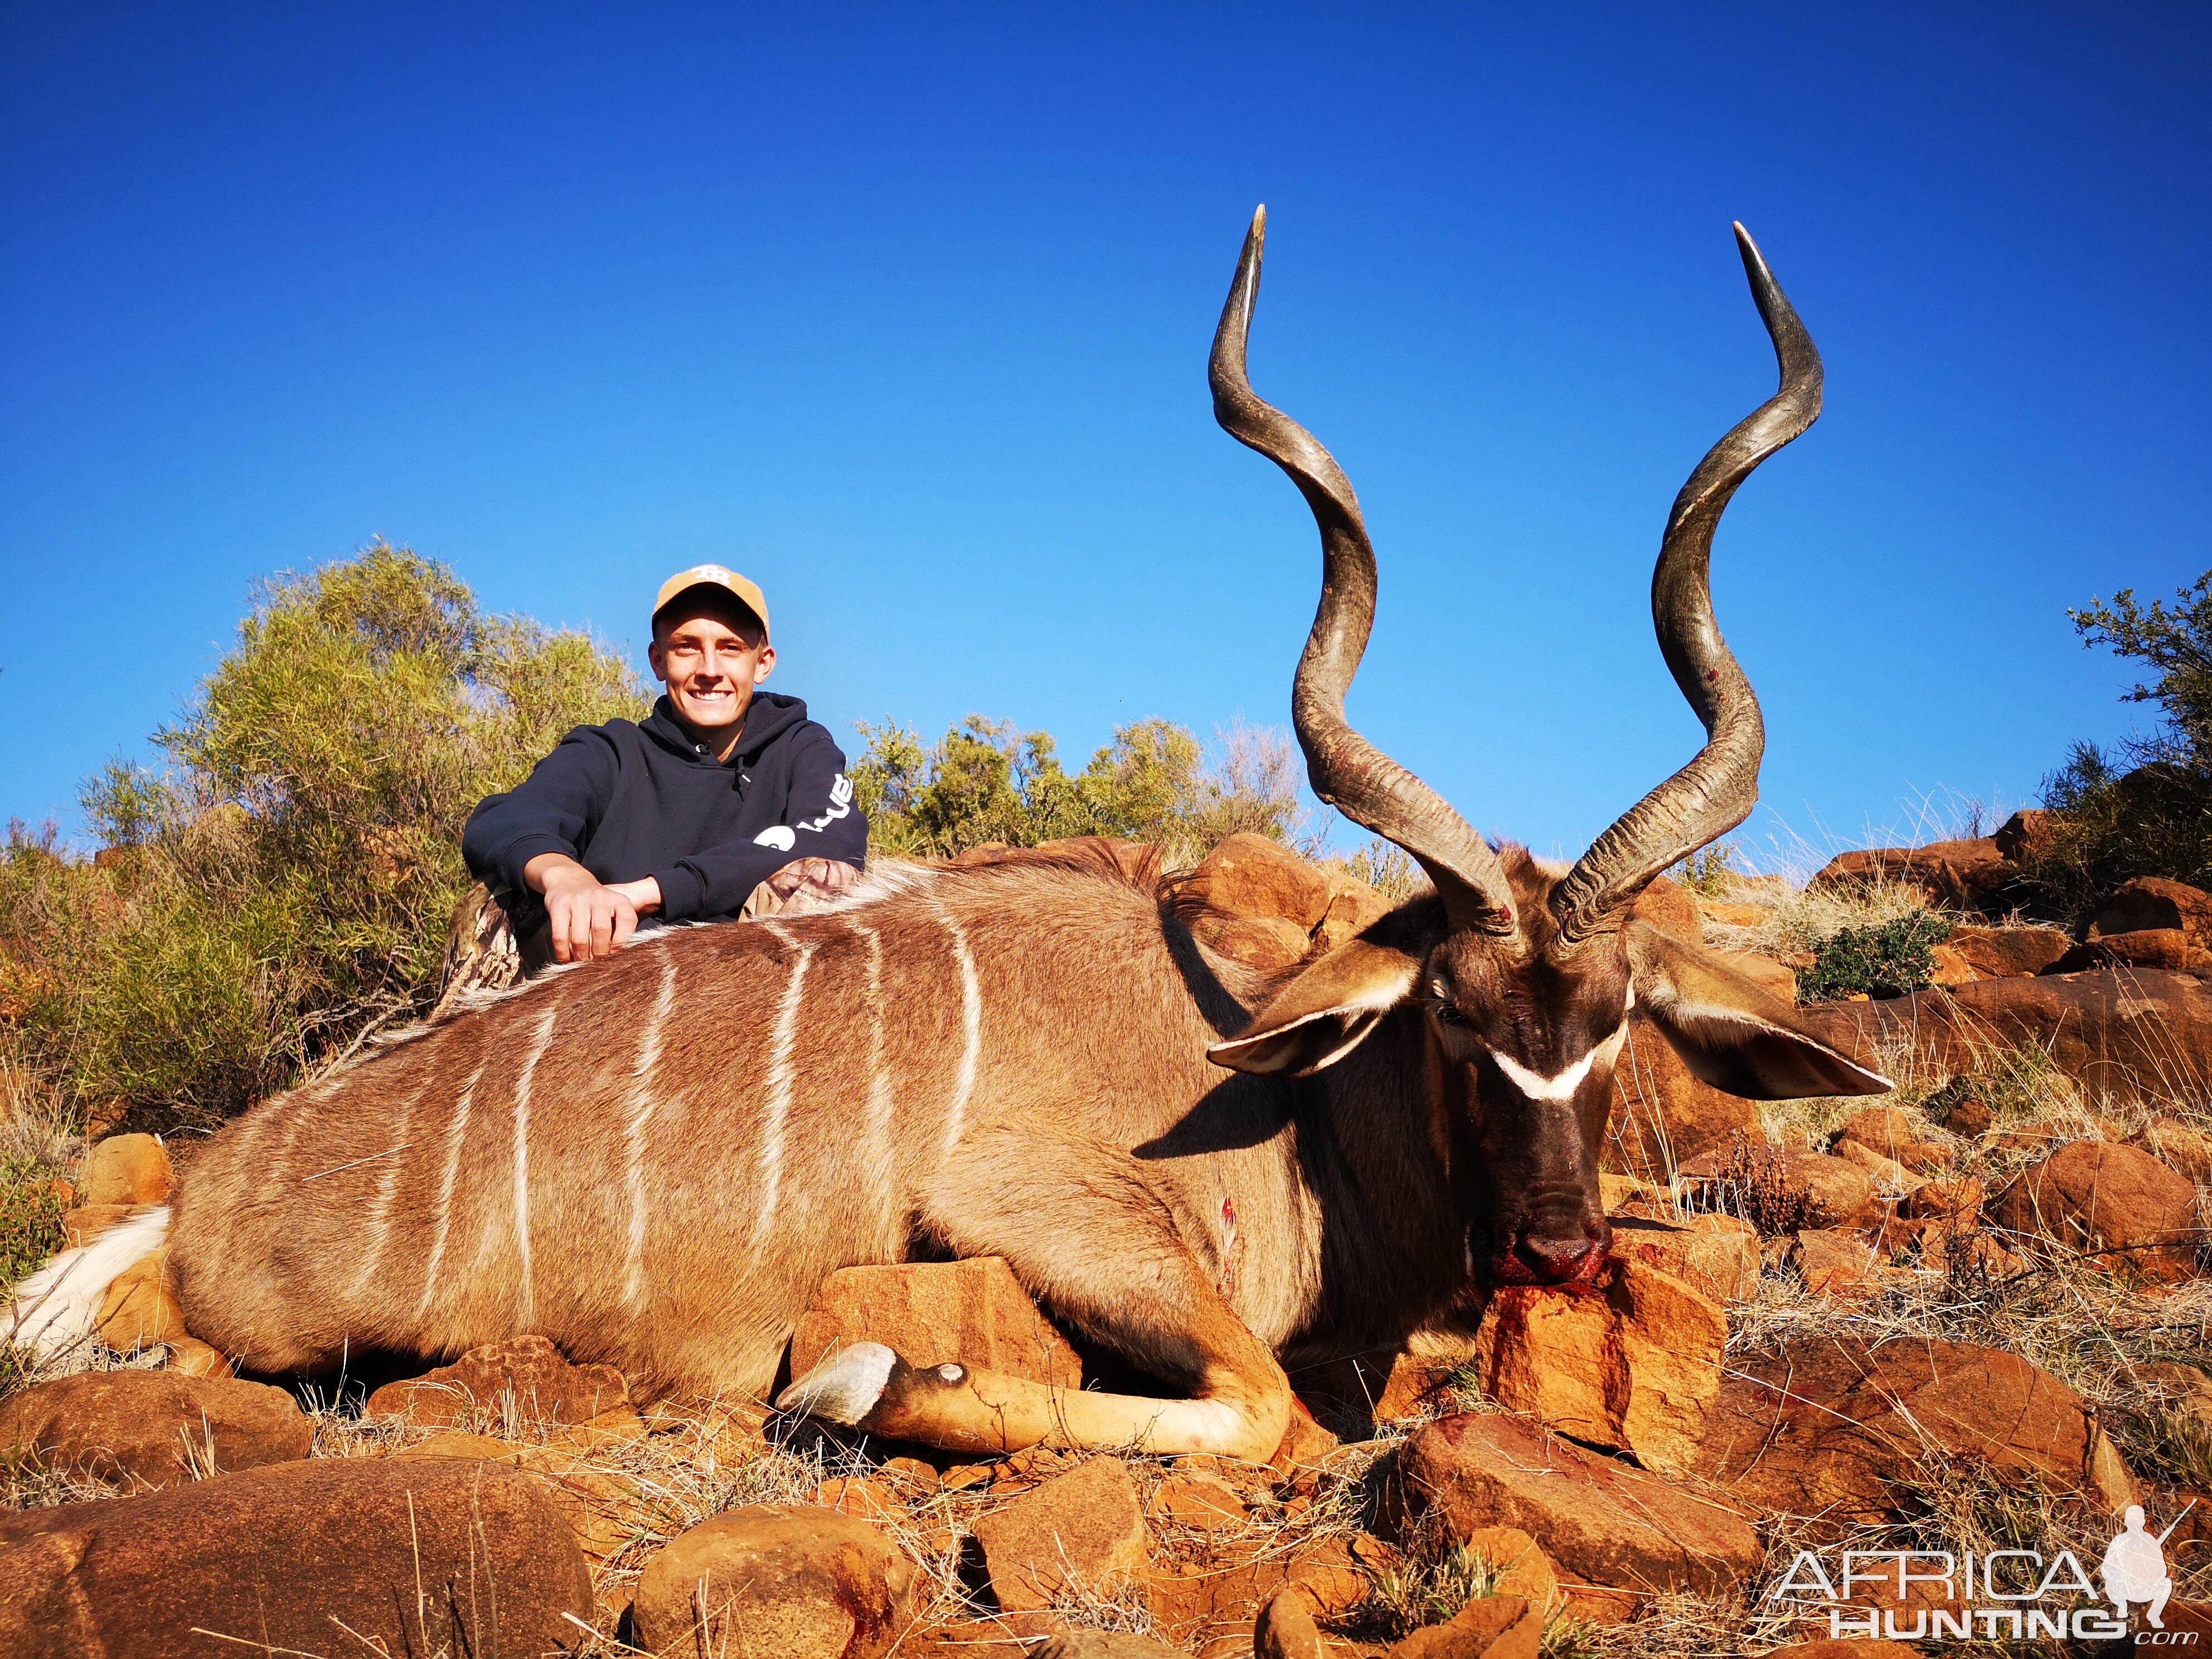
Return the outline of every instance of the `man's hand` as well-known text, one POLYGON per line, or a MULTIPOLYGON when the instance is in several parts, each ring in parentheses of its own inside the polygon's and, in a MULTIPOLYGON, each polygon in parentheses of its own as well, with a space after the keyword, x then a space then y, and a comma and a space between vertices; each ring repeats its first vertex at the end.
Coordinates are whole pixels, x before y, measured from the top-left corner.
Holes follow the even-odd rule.
POLYGON ((562 854, 543 854, 531 860, 524 871, 526 881, 544 896, 550 926, 550 944, 555 960, 562 963, 589 961, 610 956, 634 936, 640 915, 658 909, 661 900, 657 883, 650 877, 627 883, 604 885, 580 864, 562 854))
POLYGON ((823 908, 843 896, 858 877, 854 866, 841 860, 817 858, 806 858, 793 861, 768 877, 767 885, 784 901, 781 915, 798 915, 823 908))

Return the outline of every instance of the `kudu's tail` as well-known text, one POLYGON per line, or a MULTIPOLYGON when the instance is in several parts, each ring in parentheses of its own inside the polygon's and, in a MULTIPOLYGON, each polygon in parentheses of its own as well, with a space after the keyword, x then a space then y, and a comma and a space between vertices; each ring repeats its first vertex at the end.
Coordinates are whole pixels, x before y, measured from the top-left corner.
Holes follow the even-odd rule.
POLYGON ((105 1296, 118 1278, 165 1244, 171 1222, 172 1208, 165 1205, 118 1223, 84 1245, 67 1249, 19 1284, 15 1293, 10 1340, 42 1362, 91 1340, 105 1296))

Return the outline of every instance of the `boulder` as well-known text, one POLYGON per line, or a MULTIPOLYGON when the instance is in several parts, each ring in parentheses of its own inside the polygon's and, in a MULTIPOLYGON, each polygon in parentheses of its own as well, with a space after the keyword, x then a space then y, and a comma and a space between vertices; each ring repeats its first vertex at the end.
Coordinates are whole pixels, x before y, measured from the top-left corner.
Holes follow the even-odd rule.
POLYGON ((1985 1196, 1983 1183, 1975 1177, 1965 1176, 1929 1179, 1921 1183, 1905 1200, 1900 1212, 1910 1218, 1928 1219, 1955 1216, 1970 1222, 1978 1216, 1985 1196))
POLYGON ((1632 1261, 1621 1264, 1608 1285, 1595 1293, 1578 1294, 1547 1287, 1502 1285, 1494 1292, 1476 1340, 1473 1367, 1485 1395, 1510 1411, 1527 1414, 1583 1443, 1632 1452, 1645 1468, 1665 1473, 1684 1473, 1693 1462, 1707 1407, 1718 1393, 1727 1320, 1717 1304, 1679 1279, 1632 1261))
POLYGON ((633 1477, 607 1465, 600 1454, 612 1435, 587 1424, 544 1443, 525 1444, 472 1433, 450 1432, 434 1435, 393 1454, 398 1459, 478 1462, 504 1464, 534 1477, 568 1523, 586 1555, 599 1563, 611 1559, 658 1521, 644 1501, 646 1489, 633 1477))
POLYGON ((1938 951, 1949 950, 1978 978, 2031 977, 2044 971, 2069 951, 2075 942, 2061 929, 2046 927, 1957 927, 1938 951))
POLYGON ((2147 1125, 2134 1142, 2199 1186, 2212 1182, 2212 1135, 2167 1119, 2155 1119, 2147 1125))
POLYGON ((1873 1249, 1857 1234, 1844 1230, 1807 1229, 1797 1234, 1788 1259, 1809 1291, 1840 1300, 1860 1299, 1875 1289, 1876 1269, 1873 1249))
POLYGON ((2119 967, 2186 972, 2201 975, 2212 969, 2212 953, 2195 943, 2191 936, 2178 928, 2134 931, 2102 935, 2076 945, 2041 971, 2045 974, 2065 975, 2119 967))
POLYGON ((2178 881, 2155 877, 2134 878, 2119 887, 2098 911, 2090 927, 2091 937, 2106 939, 2150 931, 2179 931, 2185 935, 2189 944, 2201 949, 2212 948, 2212 895, 2178 881))
POLYGON ((1385 1522, 1403 1539, 1423 1525, 1439 1525, 1453 1542, 1492 1528, 1513 1528, 1539 1540, 1562 1577, 1570 1582, 1640 1592, 1680 1589, 1726 1597, 1757 1577, 1763 1556, 1757 1533, 1740 1514, 1695 1491, 1577 1446, 1510 1416, 1468 1413, 1447 1417, 1421 1427, 1402 1448, 1385 1501, 1385 1522))
POLYGON ((167 1151, 156 1136, 144 1133, 112 1136, 95 1144, 87 1156, 79 1188, 80 1202, 88 1206, 131 1206, 159 1204, 166 1200, 173 1182, 167 1151))
POLYGON ((491 1421, 509 1431, 538 1431, 580 1424, 629 1403, 623 1374, 610 1364, 572 1364, 551 1341, 540 1335, 526 1335, 471 1350, 452 1364, 434 1369, 419 1377, 386 1384, 372 1393, 362 1408, 366 1416, 398 1416, 419 1426, 460 1426, 477 1422, 487 1413, 491 1421))
POLYGON ((1862 1170, 1868 1177, 1876 1198, 1896 1198, 1908 1194, 1918 1185, 1922 1178, 1897 1160, 1886 1156, 1859 1142, 1847 1139, 1837 1142, 1832 1153, 1862 1170))
POLYGON ((1907 1149, 1921 1142, 1931 1127, 1924 1118, 1892 1106, 1865 1107, 1851 1114, 1836 1133, 1837 1142, 1855 1141, 1890 1159, 1901 1161, 1907 1149))
POLYGON ((225 1472, 307 1458, 313 1439, 313 1425, 285 1390, 249 1382, 137 1369, 82 1372, 26 1388, 0 1406, 0 1458, 129 1486, 160 1487, 225 1472))
POLYGON ((915 1568, 878 1527, 821 1506, 771 1504, 731 1510, 681 1534, 653 1556, 640 1576, 633 1607, 635 1646, 652 1653, 773 1654, 780 1659, 877 1659, 900 1641, 926 1598, 915 1568))
POLYGON ((2196 1184, 2139 1147, 2078 1139, 2066 1144, 2018 1176, 1988 1206, 1991 1224, 2023 1237, 2046 1239, 2069 1249, 2098 1251, 2106 1266, 2130 1265, 2167 1279, 2192 1269, 2191 1245, 2203 1235, 2198 1222, 2196 1184))
POLYGON ((1655 1270, 1682 1282, 1715 1304, 1724 1304, 1741 1298, 1758 1275, 1762 1260, 1756 1234, 1730 1216, 1697 1216, 1681 1226, 1638 1217, 1610 1217, 1613 1237, 1609 1254, 1617 1260, 1655 1270))
MULTIPOLYGON (((1993 980, 1874 1003, 1834 1003, 1802 1009, 1797 1017, 1808 1030, 1847 1055, 1876 1067, 1896 1051, 1909 1052, 1925 1068, 1970 1073, 1990 1049, 2017 1046, 2039 1048, 2063 1073, 2098 1091, 2125 1096, 2167 1093, 2177 1081, 2212 1074, 2212 991, 2194 975, 2148 969, 1993 980)), ((1959 1133, 1976 1133, 1960 1126, 1954 1113, 1945 1123, 1959 1133)))
POLYGON ((1334 891, 1328 908, 1313 932, 1308 954, 1322 955, 1348 941, 1388 914, 1393 907, 1389 900, 1352 874, 1341 863, 1333 861, 1320 866, 1331 878, 1334 891))
POLYGON ((1027 1651, 1036 1659, 1182 1659, 1178 1650, 1152 1638, 1129 1632, 1089 1629, 1063 1631, 1045 1638, 1042 1644, 1027 1651))
POLYGON ((1544 1620, 1543 1613, 1518 1595, 1494 1594, 1473 1599, 1449 1620, 1414 1632, 1389 1649, 1385 1659, 1536 1659, 1544 1620))
POLYGON ((1810 1535, 1839 1535, 1852 1526, 1885 1524, 1900 1511, 1899 1487, 1963 1459, 2044 1483, 2056 1493, 2085 1498, 2100 1515, 2136 1500, 2129 1472, 2080 1397, 2049 1374, 2012 1354, 1956 1342, 1912 1339, 1875 1348, 1854 1339, 1801 1340, 1776 1354, 1735 1359, 1709 1419, 1698 1472, 1754 1509, 1803 1517, 1810 1535))
POLYGON ((1815 889, 1887 884, 1911 889, 1929 906, 1968 911, 2002 907, 2002 896, 2019 874, 2014 864, 2003 854, 1994 838, 1984 837, 1931 843, 1919 848, 1855 850, 1838 855, 1813 877, 1808 886, 1815 889))
POLYGON ((919 1369, 954 1362, 1051 1384, 1080 1387, 1081 1362, 1065 1338, 1045 1318, 1001 1257, 981 1257, 947 1263, 916 1263, 843 1268, 828 1275, 798 1325, 790 1346, 790 1371, 796 1379, 836 1352, 860 1341, 882 1342, 919 1369))
POLYGON ((1244 1500, 1237 1489, 1218 1475, 1202 1471, 1172 1474, 1162 1480, 1152 1495, 1146 1515, 1152 1523, 1178 1526, 1208 1532, 1225 1532, 1241 1529, 1248 1521, 1244 1500))
POLYGON ((1992 837, 2002 856, 2017 864, 2028 862, 2041 855, 2049 846, 2051 812, 2045 809, 2022 809, 2015 811, 1996 830, 1992 837))
POLYGON ((1194 869, 1170 884, 1170 894, 1180 914, 1200 909, 1220 917, 1279 919, 1293 924, 1302 937, 1310 934, 1326 917, 1337 892, 1326 872, 1269 837, 1243 831, 1226 838, 1194 869))
POLYGON ((64 1249, 83 1246, 137 1212, 137 1206, 125 1204, 80 1205, 64 1211, 60 1218, 64 1249))
POLYGON ((1137 1488, 1127 1468, 1114 1457, 1094 1457, 1009 1501, 1003 1508, 976 1519, 972 1532, 981 1549, 992 1589, 1002 1610, 1011 1613, 1045 1608, 1060 1593, 1106 1592, 1144 1571, 1148 1557, 1148 1537, 1137 1488))
POLYGON ((1311 946, 1308 934, 1290 920, 1268 916, 1218 918, 1202 914, 1189 923, 1194 936, 1216 953, 1243 965, 1267 972, 1287 969, 1304 958, 1311 946))
POLYGON ((1693 945, 1702 945, 1704 918, 1696 893, 1662 876, 1653 879, 1632 904, 1632 915, 1669 936, 1693 945))
POLYGON ((370 1459, 325 1459, 278 1464, 134 1497, 0 1514, 0 1650, 14 1659, 200 1659, 219 1652, 541 1654, 573 1646, 594 1609, 585 1563, 560 1516, 526 1478, 484 1463, 406 1463, 370 1459))
POLYGON ((1529 1534, 1516 1528, 1478 1528, 1460 1540, 1461 1547, 1498 1571, 1492 1587, 1498 1594, 1520 1595, 1537 1608, 1549 1608, 1559 1591, 1559 1579, 1554 1565, 1529 1534))
POLYGON ((1752 1103, 1714 1088, 1692 1074, 1665 1037, 1638 1013, 1631 1012, 1627 1036, 1615 1067, 1613 1114, 1601 1160, 1606 1169, 1664 1184, 1680 1164, 1750 1130, 1757 1115, 1752 1103))
POLYGON ((172 1373, 191 1376, 228 1379, 235 1374, 228 1358, 210 1345, 186 1336, 173 1338, 165 1342, 165 1368, 172 1373))

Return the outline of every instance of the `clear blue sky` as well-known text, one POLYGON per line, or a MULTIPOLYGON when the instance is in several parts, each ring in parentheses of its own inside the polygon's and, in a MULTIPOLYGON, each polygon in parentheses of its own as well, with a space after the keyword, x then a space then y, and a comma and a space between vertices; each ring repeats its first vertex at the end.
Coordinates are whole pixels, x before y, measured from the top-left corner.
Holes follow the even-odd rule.
POLYGON ((1249 213, 1265 200, 1272 226, 1254 379, 1332 447, 1360 490, 1382 558, 1382 605, 1353 717, 1486 828, 1572 854, 1698 740, 1650 637, 1646 584, 1666 507, 1701 452, 1772 388, 1773 367, 1728 234, 1740 216, 1759 237, 1826 357, 1827 414, 1738 499, 1715 558, 1720 618, 1767 708, 1766 810, 1813 838, 1862 839, 1937 788, 2016 804, 2077 738, 2128 730, 2124 667, 2076 643, 2063 609, 2125 585, 2161 593, 2209 566, 2206 398, 2212 15, 2199 6, 1320 9, 110 7, 15 4, 0 23, 0 810, 72 820, 77 781, 173 714, 228 641, 255 575, 337 557, 379 534, 451 562, 489 602, 643 647, 647 595, 667 571, 711 556, 751 572, 772 595, 786 689, 834 728, 891 714, 933 735, 971 709, 1053 730, 1076 761, 1130 718, 1280 722, 1318 574, 1313 530, 1291 485, 1212 423, 1204 356, 1249 213))

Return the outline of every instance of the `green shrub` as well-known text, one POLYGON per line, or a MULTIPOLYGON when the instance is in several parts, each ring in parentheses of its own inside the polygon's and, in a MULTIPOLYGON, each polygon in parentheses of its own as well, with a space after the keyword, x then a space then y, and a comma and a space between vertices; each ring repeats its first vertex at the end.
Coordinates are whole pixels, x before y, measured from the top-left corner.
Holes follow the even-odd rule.
POLYGON ((625 664, 587 636, 481 612, 470 590, 445 567, 379 541, 352 558, 262 584, 237 640, 175 724, 155 733, 169 764, 161 774, 114 763, 86 787, 86 816, 111 848, 96 862, 71 861, 18 825, 0 850, 0 1019, 12 1044, 81 1103, 130 1102, 150 1125, 210 1123, 284 1085, 383 1026, 426 1007, 453 907, 468 886, 458 836, 478 799, 516 782, 574 725, 642 714, 648 703, 625 664))
POLYGON ((1841 929, 1819 945, 1814 965, 1799 975, 1798 988, 1801 1000, 1808 1002, 1838 1000, 1859 993, 1875 998, 1896 997, 1924 988, 1931 982, 1934 971, 1933 946, 1949 936, 1952 924, 1936 915, 1924 912, 1901 916, 1874 925, 1841 929))
POLYGON ((2130 689, 2125 698, 2158 705, 2161 726, 2148 737, 2124 740, 2109 752, 2091 742, 2076 743, 2064 764, 2045 780, 2043 795, 2052 817, 2022 859, 2025 875, 2050 908, 2060 914, 2090 909, 2119 884, 2135 876, 2156 875, 2212 888, 2212 571, 2179 592, 2171 608, 2158 600, 2142 605, 2130 589, 2069 614, 2086 646, 2100 646, 2156 669, 2155 677, 2130 689))
POLYGON ((1735 849, 1724 842, 1692 853, 1666 872, 1670 879, 1704 897, 1724 898, 1732 889, 1735 878, 1743 873, 1733 862, 1735 849))
POLYGON ((1189 860, 1238 830, 1293 841, 1304 823, 1297 793, 1301 773, 1288 740, 1270 731, 1238 726, 1220 733, 1212 763, 1188 729, 1155 718, 1121 727, 1079 774, 1065 770, 1050 735, 972 714, 929 749, 913 731, 892 722, 859 725, 866 746, 852 769, 857 800, 870 817, 872 850, 910 857, 948 857, 993 842, 1022 848, 1074 835, 1108 835, 1158 842, 1172 863, 1189 860))

